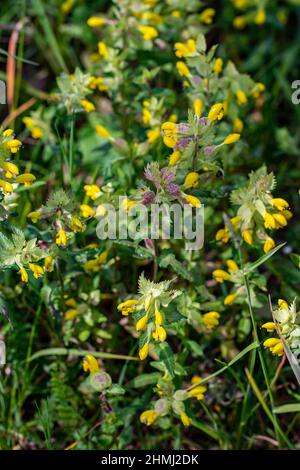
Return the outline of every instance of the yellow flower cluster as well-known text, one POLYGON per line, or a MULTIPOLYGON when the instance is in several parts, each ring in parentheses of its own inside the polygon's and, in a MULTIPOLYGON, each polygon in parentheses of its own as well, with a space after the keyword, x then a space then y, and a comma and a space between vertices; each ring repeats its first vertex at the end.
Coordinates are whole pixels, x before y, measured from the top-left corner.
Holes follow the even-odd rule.
MULTIPOLYGON (((43 276, 45 272, 52 272, 54 269, 54 255, 48 255, 44 260, 44 266, 41 266, 35 263, 28 263, 28 267, 30 271, 31 271, 35 279, 39 279, 43 276)), ((26 269, 22 264, 20 267, 20 273, 22 282, 27 283, 29 278, 28 273, 26 269)))
POLYGON ((21 147, 22 143, 20 140, 16 139, 14 133, 12 129, 5 129, 0 136, 0 148, 1 152, 0 167, 0 189, 5 196, 13 192, 14 188, 13 183, 25 184, 23 185, 29 187, 36 179, 34 175, 30 173, 19 174, 19 170, 18 166, 11 161, 11 155, 17 153, 21 147), (2 171, 5 175, 1 176, 2 171))
MULTIPOLYGON (((266 210, 264 210, 263 223, 264 228, 272 230, 273 229, 277 230, 286 226, 293 214, 289 209, 289 205, 287 201, 281 198, 272 198, 270 207, 266 210)), ((215 237, 217 241, 221 241, 222 243, 226 243, 229 241, 231 234, 229 226, 225 226, 224 228, 218 230, 215 237)), ((254 231, 252 225, 248 228, 244 228, 241 233, 243 239, 248 245, 252 245, 254 241, 253 234, 254 231)), ((263 246, 264 252, 267 253, 275 247, 275 241, 269 236, 261 231, 259 234, 263 234, 264 245, 263 246)), ((230 219, 233 230, 237 230, 241 225, 241 219, 238 215, 230 219)), ((259 239, 261 239, 261 235, 260 235, 259 239)))
MULTIPOLYGON (((222 269, 217 269, 212 272, 213 276, 216 282, 221 283, 222 283, 226 281, 234 282, 236 277, 235 274, 239 272, 239 268, 237 264, 234 260, 230 259, 226 261, 228 271, 226 271, 222 269)), ((236 292, 231 293, 226 296, 224 300, 224 305, 230 305, 235 302, 235 301, 239 296, 243 294, 243 288, 239 288, 236 292)))
MULTIPOLYGON (((264 341, 264 346, 269 349, 271 353, 280 357, 284 354, 284 347, 283 342, 280 338, 272 337, 264 341)), ((283 299, 278 299, 278 308, 279 316, 285 318, 287 312, 289 312, 289 307, 287 302, 283 299)), ((262 326, 268 333, 272 333, 276 330, 276 326, 274 322, 266 322, 262 326)), ((284 327, 283 329, 282 331, 284 331, 284 327)), ((279 324, 278 327, 279 329, 279 324)))
POLYGON ((42 139, 44 134, 44 132, 42 128, 39 124, 34 118, 30 117, 24 117, 23 120, 23 122, 27 129, 31 132, 31 136, 35 139, 42 139))
POLYGON ((198 400, 203 400, 207 389, 206 385, 202 384, 202 379, 198 376, 194 376, 191 381, 191 385, 187 390, 181 389, 174 392, 173 386, 165 390, 161 388, 159 384, 157 384, 157 391, 161 397, 154 405, 154 409, 147 410, 141 413, 140 417, 140 421, 148 426, 152 426, 160 416, 165 416, 173 411, 175 416, 179 417, 183 425, 187 427, 192 423, 192 419, 187 415, 184 403, 185 400, 195 398, 198 400))

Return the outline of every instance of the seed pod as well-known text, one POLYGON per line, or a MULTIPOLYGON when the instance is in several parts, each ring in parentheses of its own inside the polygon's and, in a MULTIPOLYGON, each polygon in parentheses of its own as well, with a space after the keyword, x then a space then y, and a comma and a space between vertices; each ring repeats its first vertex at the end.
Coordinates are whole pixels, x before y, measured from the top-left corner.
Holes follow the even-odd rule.
POLYGON ((90 383, 92 387, 95 391, 100 392, 110 387, 112 383, 112 379, 111 379, 110 375, 103 371, 101 371, 90 375, 90 383))

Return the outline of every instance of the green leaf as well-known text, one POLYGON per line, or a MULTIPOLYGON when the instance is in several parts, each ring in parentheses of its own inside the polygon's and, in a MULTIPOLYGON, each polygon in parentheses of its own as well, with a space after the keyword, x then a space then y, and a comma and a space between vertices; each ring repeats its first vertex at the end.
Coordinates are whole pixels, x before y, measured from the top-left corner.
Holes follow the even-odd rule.
POLYGON ((258 267, 264 263, 270 258, 286 244, 287 243, 282 243, 274 248, 264 255, 262 256, 256 261, 246 266, 244 273, 247 274, 253 271, 258 268, 258 267))
POLYGON ((193 277, 189 272, 183 265, 183 264, 178 261, 172 253, 165 254, 167 255, 162 254, 158 259, 158 263, 160 267, 165 268, 169 267, 177 274, 183 278, 188 280, 191 282, 193 281, 193 277))
POLYGON ((152 372, 154 373, 144 374, 143 374, 134 378, 132 383, 134 388, 139 388, 144 387, 148 385, 156 384, 159 378, 160 378, 160 374, 156 372, 152 372))
POLYGON ((157 350, 159 357, 160 360, 162 361, 171 377, 173 378, 174 376, 174 355, 172 350, 168 344, 168 343, 164 342, 154 348, 157 350))
MULTIPOLYGON (((249 345, 236 355, 235 358, 230 361, 227 365, 210 375, 201 380, 201 383, 205 383, 209 381, 213 378, 217 376, 222 373, 228 369, 234 364, 239 361, 242 357, 254 349, 259 347, 259 342, 255 341, 249 345)), ((192 386, 191 389, 193 388, 192 386)))
POLYGON ((300 412, 300 403, 293 403, 289 404, 286 404, 279 406, 274 409, 274 412, 279 414, 280 413, 296 413, 300 412))
POLYGON ((28 360, 31 361, 37 359, 41 357, 50 356, 69 356, 67 355, 76 356, 84 356, 87 354, 92 354, 95 358, 112 359, 140 361, 137 357, 102 352, 86 350, 69 349, 63 348, 48 348, 39 351, 33 354, 28 360))

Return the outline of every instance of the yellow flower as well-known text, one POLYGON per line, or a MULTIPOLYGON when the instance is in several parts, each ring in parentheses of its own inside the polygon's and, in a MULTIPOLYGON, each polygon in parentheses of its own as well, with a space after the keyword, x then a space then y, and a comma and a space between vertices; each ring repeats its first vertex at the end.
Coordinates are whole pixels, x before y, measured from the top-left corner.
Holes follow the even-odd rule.
POLYGON ((169 121, 165 121, 161 126, 161 128, 165 135, 171 135, 177 132, 177 125, 175 122, 169 121))
POLYGON ((209 112, 208 115, 208 119, 212 121, 219 120, 221 120, 224 114, 224 107, 223 103, 216 103, 211 107, 209 112))
POLYGON ((276 198, 272 199, 272 204, 277 210, 282 211, 286 209, 288 209, 289 205, 287 201, 281 198, 276 198))
POLYGON ((242 236, 244 240, 247 244, 252 245, 253 241, 253 237, 250 231, 249 230, 245 230, 242 232, 242 236))
POLYGON ((141 318, 140 318, 136 324, 136 330, 139 331, 144 330, 147 325, 148 319, 148 315, 145 315, 141 318))
POLYGON ((29 173, 25 173, 16 177, 16 182, 21 183, 25 184, 23 185, 29 187, 36 179, 36 178, 33 174, 29 173))
POLYGON ((185 179, 185 181, 184 183, 186 188, 193 188, 197 186, 199 181, 199 174, 195 172, 191 172, 189 173, 188 173, 185 179))
POLYGON ((164 20, 164 18, 160 15, 154 12, 147 11, 141 14, 141 18, 145 21, 149 23, 157 25, 162 23, 164 20))
POLYGON ((235 272, 235 271, 239 270, 239 268, 236 262, 235 261, 230 259, 231 260, 227 260, 226 262, 228 269, 229 273, 235 272))
POLYGON ((95 373, 100 370, 99 365, 95 357, 90 354, 87 354, 84 359, 82 365, 85 372, 95 373))
POLYGON ((155 310, 155 325, 162 325, 163 321, 163 317, 162 313, 159 310, 155 310))
POLYGON ((195 52, 196 52, 196 43, 193 39, 189 39, 186 43, 182 43, 178 42, 179 43, 175 43, 175 53, 178 58, 187 57, 191 55, 195 52))
POLYGON ((125 198, 122 201, 121 206, 122 210, 126 212, 129 212, 131 208, 137 205, 139 203, 136 201, 130 201, 129 199, 125 198))
POLYGON ((84 100, 80 100, 82 101, 80 102, 83 107, 87 113, 94 111, 95 111, 95 107, 93 103, 85 99, 82 99, 84 100))
POLYGON ((160 130, 158 129, 154 129, 152 130, 148 130, 147 133, 147 139, 149 143, 152 143, 156 141, 160 136, 160 130))
POLYGON ((110 139, 111 137, 110 133, 108 131, 104 126, 100 125, 96 125, 96 132, 102 137, 107 138, 105 139, 110 139))
POLYGON ((198 98, 194 101, 193 106, 193 108, 196 115, 199 119, 202 115, 204 110, 204 106, 202 100, 199 98, 198 98))
POLYGON ((251 93, 254 98, 258 98, 263 91, 265 91, 265 85, 263 83, 257 82, 255 85, 254 89, 251 92, 251 93))
POLYGON ((65 303, 68 306, 75 308, 77 307, 77 303, 75 299, 71 298, 70 298, 66 300, 65 303))
POLYGON ((31 134, 34 139, 41 139, 43 136, 43 132, 42 128, 38 127, 39 126, 34 126, 32 129, 31 134))
POLYGON ((26 127, 27 129, 31 130, 33 126, 33 119, 27 116, 22 119, 22 121, 26 127))
POLYGON ((171 166, 175 166, 179 160, 180 158, 180 153, 179 151, 175 151, 170 155, 169 160, 169 165, 171 166))
POLYGON ((240 221, 240 217, 238 216, 236 216, 232 218, 231 217, 230 221, 234 228, 236 229, 238 226, 240 221))
POLYGON ((222 283, 226 280, 229 280, 230 278, 230 274, 227 272, 221 269, 215 269, 212 274, 216 281, 216 282, 221 283, 222 283))
POLYGON ((104 251, 99 255, 97 259, 98 259, 99 264, 103 264, 106 263, 108 254, 109 252, 109 250, 106 250, 104 251))
POLYGON ((219 229, 216 234, 216 237, 215 237, 217 241, 220 241, 224 243, 228 243, 230 236, 229 230, 228 227, 223 228, 225 229, 219 229))
POLYGON ((66 311, 65 315, 65 319, 68 321, 72 321, 77 317, 78 313, 79 312, 75 309, 70 309, 66 311))
POLYGON ((37 279, 43 276, 44 272, 44 269, 38 265, 37 264, 29 263, 29 267, 33 274, 36 279, 37 279))
POLYGON ((80 204, 81 213, 84 218, 86 218, 93 217, 95 214, 95 210, 93 208, 86 204, 82 204, 81 206, 80 204))
POLYGON ((20 140, 16 139, 12 139, 4 143, 4 146, 12 153, 17 153, 20 148, 22 144, 22 142, 20 140))
POLYGON ((237 294, 230 294, 226 296, 224 300, 224 305, 230 305, 235 302, 236 298, 237 298, 237 294))
POLYGON ((85 191, 88 197, 89 197, 93 200, 97 199, 101 192, 100 188, 96 184, 92 184, 90 185, 85 185, 84 188, 85 191))
POLYGON ((178 140, 177 137, 173 136, 164 136, 163 139, 164 144, 168 147, 170 148, 174 148, 174 147, 178 140))
POLYGON ((105 215, 107 211, 107 208, 106 210, 105 206, 100 204, 100 205, 97 206, 95 214, 96 217, 101 217, 105 215))
POLYGON ((66 14, 68 14, 72 9, 74 2, 74 0, 67 0, 63 2, 61 6, 61 11, 66 14))
POLYGON ((216 10, 212 8, 206 8, 199 16, 200 23, 201 22, 205 24, 212 24, 214 16, 215 16, 216 10))
POLYGON ((255 24, 260 25, 264 24, 266 20, 266 13, 264 8, 260 8, 257 12, 254 19, 255 24))
POLYGON ((180 414, 180 418, 184 426, 188 426, 190 425, 192 421, 183 410, 182 412, 181 410, 180 414))
POLYGON ((233 122, 233 128, 234 132, 239 133, 239 135, 242 131, 244 127, 244 125, 241 119, 237 118, 235 118, 233 122))
POLYGON ((207 313, 202 316, 202 319, 204 323, 208 329, 212 329, 218 325, 219 323, 220 314, 218 312, 212 311, 207 313))
POLYGON ((13 192, 13 188, 12 184, 4 180, 0 180, 0 188, 1 188, 4 195, 6 195, 13 192))
POLYGON ((265 253, 267 253, 272 249, 275 247, 275 243, 273 239, 269 237, 270 238, 267 238, 264 244, 264 248, 263 248, 265 253))
POLYGON ((247 101, 247 97, 244 91, 240 89, 238 89, 236 93, 236 97, 237 99, 238 105, 242 106, 246 104, 248 100, 247 101))
POLYGON ((149 343, 145 343, 143 347, 139 350, 139 356, 140 360, 144 360, 148 356, 149 352, 149 343))
POLYGON ((233 21, 233 26, 237 29, 244 29, 246 25, 247 21, 245 16, 241 15, 236 17, 235 17, 233 21))
POLYGON ((190 76, 190 72, 189 69, 186 64, 182 61, 178 61, 176 64, 176 67, 178 72, 180 76, 184 77, 188 77, 190 76))
MULTIPOLYGON (((204 385, 198 385, 198 386, 189 391, 188 394, 189 398, 195 397, 197 400, 202 400, 204 399, 204 395, 207 390, 207 387, 204 385)), ((201 380, 199 377, 199 381, 201 384, 201 380)))
POLYGON ((265 228, 272 229, 274 229, 276 227, 276 223, 275 219, 271 213, 266 212, 264 218, 264 224, 265 228))
POLYGON ((268 338, 268 339, 263 342, 265 343, 263 343, 265 347, 270 348, 274 346, 280 342, 280 339, 278 338, 271 337, 273 338, 268 338))
POLYGON ((154 410, 146 410, 148 411, 144 411, 140 416, 140 422, 147 425, 148 426, 152 425, 158 417, 160 415, 154 410))
POLYGON ((229 134, 225 139, 223 143, 223 144, 227 144, 226 145, 234 143, 240 139, 240 134, 238 133, 232 133, 234 134, 229 134))
POLYGON ((249 0, 233 0, 234 6, 238 9, 244 9, 248 7, 249 5, 249 0))
POLYGON ((27 216, 29 218, 30 218, 33 223, 35 223, 42 217, 42 213, 37 211, 32 211, 34 212, 30 212, 27 216))
POLYGON ((66 232, 62 229, 60 229, 57 234, 56 236, 56 240, 55 241, 58 246, 66 246, 67 244, 67 237, 66 232))
POLYGON ((278 301, 278 305, 280 309, 288 309, 288 303, 284 300, 283 299, 279 299, 278 301))
POLYGON ((287 221, 284 215, 279 213, 274 213, 273 216, 276 222, 276 228, 280 228, 285 226, 287 225, 287 221))
POLYGON ((22 282, 27 283, 28 281, 28 274, 25 268, 23 267, 22 266, 20 270, 21 278, 22 282))
POLYGON ((152 117, 151 111, 146 107, 144 107, 142 113, 143 123, 148 126, 150 125, 152 117))
POLYGON ((201 201, 196 197, 192 195, 185 195, 184 197, 187 203, 193 207, 197 207, 201 206, 201 201))
POLYGON ((11 136, 14 132, 12 129, 7 129, 3 132, 3 136, 7 137, 11 136))
POLYGON ((89 26, 93 28, 100 27, 106 24, 107 20, 104 18, 99 17, 95 16, 92 16, 88 18, 87 22, 88 26, 89 26))
POLYGON ((273 322, 267 322, 262 325, 262 328, 267 329, 265 330, 269 333, 272 333, 275 329, 275 323, 273 322))
POLYGON ((85 230, 85 226, 78 217, 74 215, 71 220, 70 227, 72 231, 77 232, 82 232, 85 230))
POLYGON ((202 379, 198 375, 194 375, 191 380, 192 385, 195 385, 201 383, 202 379))
POLYGON ((121 311, 122 315, 123 315, 127 316, 128 314, 133 312, 138 303, 138 300, 134 299, 129 299, 119 304, 117 307, 118 310, 121 311))
POLYGON ((161 130, 163 134, 163 140, 166 146, 170 147, 168 148, 173 148, 175 145, 178 139, 177 138, 177 124, 171 121, 167 121, 162 124, 161 129, 161 130))
POLYGON ((105 59, 107 59, 109 57, 109 53, 107 48, 104 42, 100 41, 99 43, 98 41, 98 51, 99 55, 105 59))
POLYGON ((143 39, 147 41, 151 41, 157 37, 158 35, 157 29, 151 26, 144 26, 140 25, 138 28, 139 32, 143 35, 143 39))
POLYGON ((48 272, 53 272, 54 270, 54 258, 53 256, 49 256, 45 258, 44 263, 44 270, 48 272))
POLYGON ((158 341, 164 342, 166 340, 167 336, 166 330, 162 326, 158 325, 157 324, 156 329, 152 336, 153 336, 154 340, 156 341, 160 340, 158 341))
POLYGON ((279 342, 281 343, 277 343, 274 347, 270 348, 271 352, 275 355, 279 356, 280 358, 283 355, 284 351, 284 349, 282 341, 279 342))
POLYGON ((19 170, 18 167, 14 164, 10 162, 3 162, 2 166, 5 171, 6 171, 5 176, 10 179, 11 178, 19 174, 19 170))
POLYGON ((284 352, 283 344, 280 338, 269 338, 263 343, 265 347, 266 347, 275 355, 282 356, 284 352))
POLYGON ((217 58, 214 63, 213 68, 213 72, 217 75, 221 73, 223 68, 223 60, 221 58, 217 58))
POLYGON ((98 86, 99 91, 106 91, 108 90, 108 86, 104 84, 104 78, 100 77, 91 76, 89 81, 88 86, 90 89, 95 90, 98 86))

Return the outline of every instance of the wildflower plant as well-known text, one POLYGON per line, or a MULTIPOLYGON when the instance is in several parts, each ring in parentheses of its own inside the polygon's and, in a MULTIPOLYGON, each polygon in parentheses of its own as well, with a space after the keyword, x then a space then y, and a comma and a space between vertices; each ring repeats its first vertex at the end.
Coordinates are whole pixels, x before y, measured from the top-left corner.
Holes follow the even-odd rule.
MULTIPOLYGON (((6 64, 7 104, 1 109, 0 156, 0 341, 6 344, 7 364, 1 369, 0 448, 95 449, 199 449, 298 448, 297 419, 299 395, 290 370, 299 382, 300 320, 296 299, 300 282, 298 234, 299 181, 297 107, 290 104, 288 77, 294 77, 297 54, 297 2, 233 0, 217 8, 200 1, 124 0, 101 2, 34 0, 30 5, 5 7, 2 44, 9 44, 9 50, 0 52, 6 64), (137 231, 135 239, 123 238, 119 225, 114 236, 100 237, 100 229, 112 210, 117 220, 131 220, 141 207, 146 215, 175 206, 193 216, 201 211, 201 228, 192 220, 191 226, 204 234, 204 246, 186 250, 185 237, 175 238, 176 219, 171 217, 168 237, 160 223, 156 235, 137 231), (270 317, 268 296, 280 298, 270 317), (296 416, 287 423, 285 408, 296 416)), ((151 218, 146 218, 145 227, 151 229, 151 218)))

